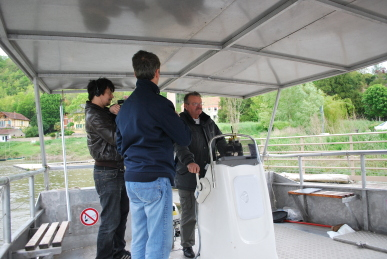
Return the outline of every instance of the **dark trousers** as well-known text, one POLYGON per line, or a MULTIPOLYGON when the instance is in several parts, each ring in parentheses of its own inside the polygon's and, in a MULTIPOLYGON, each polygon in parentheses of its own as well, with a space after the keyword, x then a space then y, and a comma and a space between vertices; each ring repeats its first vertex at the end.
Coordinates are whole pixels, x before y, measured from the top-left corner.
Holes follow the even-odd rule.
POLYGON ((196 200, 194 196, 194 191, 178 190, 180 200, 181 210, 180 228, 181 234, 181 247, 191 247, 195 245, 195 238, 196 216, 197 204, 196 200))
POLYGON ((96 259, 110 259, 122 252, 126 245, 125 234, 127 218, 129 211, 129 200, 126 191, 124 176, 124 172, 117 169, 108 169, 106 170, 94 169, 94 179, 97 193, 98 193, 102 210, 100 214, 100 219, 101 223, 99 229, 97 240, 97 254, 96 259))

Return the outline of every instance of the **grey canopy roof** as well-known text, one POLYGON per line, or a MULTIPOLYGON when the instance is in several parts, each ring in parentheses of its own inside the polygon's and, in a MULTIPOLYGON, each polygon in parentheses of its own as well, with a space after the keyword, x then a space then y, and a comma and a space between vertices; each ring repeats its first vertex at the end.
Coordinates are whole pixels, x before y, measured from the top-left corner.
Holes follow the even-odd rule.
POLYGON ((161 78, 159 85, 162 91, 175 92, 197 91, 203 94, 246 98, 278 89, 333 76, 379 63, 387 60, 387 0, 292 0, 288 1, 264 0, 51 0, 0 0, 0 45, 14 62, 31 78, 36 77, 42 91, 50 93, 84 91, 89 80, 103 76, 111 79, 119 90, 130 91, 134 89, 136 81, 131 63, 132 55, 141 49, 150 51, 158 55, 161 61, 161 78))

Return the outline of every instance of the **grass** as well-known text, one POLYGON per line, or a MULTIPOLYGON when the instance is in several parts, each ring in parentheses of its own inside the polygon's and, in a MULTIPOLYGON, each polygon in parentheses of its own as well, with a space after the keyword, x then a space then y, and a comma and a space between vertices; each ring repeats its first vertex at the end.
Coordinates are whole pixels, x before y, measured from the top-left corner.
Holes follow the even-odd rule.
MULTIPOLYGON (((7 158, 24 157, 28 160, 40 160, 40 141, 10 141, 8 142, 0 142, 0 158, 7 158)), ((67 160, 72 161, 79 161, 92 159, 89 153, 87 146, 87 141, 86 137, 75 137, 71 138, 65 138, 66 148, 66 156, 67 160)), ((51 140, 45 140, 45 146, 47 157, 48 162, 52 162, 61 161, 63 156, 62 147, 62 143, 61 139, 53 139, 51 140)))

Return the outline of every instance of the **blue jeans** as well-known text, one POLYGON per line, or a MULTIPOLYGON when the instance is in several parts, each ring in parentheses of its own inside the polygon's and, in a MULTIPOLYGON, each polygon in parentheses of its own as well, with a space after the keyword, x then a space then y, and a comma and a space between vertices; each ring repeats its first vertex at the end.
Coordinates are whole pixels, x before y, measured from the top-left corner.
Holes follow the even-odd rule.
POLYGON ((132 228, 132 259, 168 259, 172 245, 173 220, 172 217, 172 190, 170 180, 164 177, 161 177, 152 182, 126 182, 126 186, 130 202, 132 220, 131 224, 132 228))
POLYGON ((108 169, 102 170, 94 169, 94 179, 97 193, 98 193, 102 210, 100 214, 100 219, 101 223, 99 229, 97 240, 97 254, 96 259, 110 259, 122 252, 124 249, 126 244, 125 237, 126 224, 129 211, 129 200, 127 195, 125 186, 124 173, 116 169, 108 169))

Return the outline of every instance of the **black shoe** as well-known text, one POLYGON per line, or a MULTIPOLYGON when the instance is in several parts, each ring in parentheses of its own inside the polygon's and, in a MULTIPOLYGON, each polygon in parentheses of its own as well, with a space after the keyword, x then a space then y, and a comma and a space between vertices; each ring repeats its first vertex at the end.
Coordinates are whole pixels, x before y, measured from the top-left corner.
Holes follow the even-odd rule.
POLYGON ((114 256, 114 259, 131 259, 131 253, 129 251, 123 250, 122 252, 117 255, 114 256))
POLYGON ((195 254, 192 248, 193 247, 183 247, 184 256, 188 258, 194 258, 195 256, 195 254))

